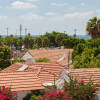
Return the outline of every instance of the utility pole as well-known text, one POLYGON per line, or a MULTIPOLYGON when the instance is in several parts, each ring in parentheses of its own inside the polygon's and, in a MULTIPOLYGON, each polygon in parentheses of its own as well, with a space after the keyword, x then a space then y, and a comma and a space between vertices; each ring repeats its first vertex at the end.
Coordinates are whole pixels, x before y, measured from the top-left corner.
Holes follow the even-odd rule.
POLYGON ((70 50, 69 48, 68 55, 68 69, 70 65, 70 63, 69 65, 70 61, 70 50))
MULTIPOLYGON (((22 28, 22 24, 20 24, 20 42, 21 44, 21 40, 22 28)), ((20 51, 22 47, 20 44, 20 51)))
POLYGON ((16 28, 15 37, 17 37, 17 30, 16 28))
POLYGON ((7 37, 8 35, 8 27, 6 28, 7 32, 7 37))
POLYGON ((25 28, 25 35, 27 35, 27 28, 25 28))
POLYGON ((74 29, 74 35, 72 36, 76 37, 77 29, 74 29))
POLYGON ((74 32, 75 35, 77 33, 77 29, 74 29, 75 34, 74 32))
POLYGON ((20 24, 20 36, 21 38, 22 30, 22 24, 20 24))

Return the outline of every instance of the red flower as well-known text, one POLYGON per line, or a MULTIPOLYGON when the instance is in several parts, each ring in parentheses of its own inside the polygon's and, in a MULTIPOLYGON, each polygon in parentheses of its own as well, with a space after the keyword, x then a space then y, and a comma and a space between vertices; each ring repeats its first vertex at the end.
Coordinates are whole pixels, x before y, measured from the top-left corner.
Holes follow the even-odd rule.
POLYGON ((92 89, 96 91, 96 87, 95 87, 92 89))
POLYGON ((92 97, 90 100, 94 100, 92 97))

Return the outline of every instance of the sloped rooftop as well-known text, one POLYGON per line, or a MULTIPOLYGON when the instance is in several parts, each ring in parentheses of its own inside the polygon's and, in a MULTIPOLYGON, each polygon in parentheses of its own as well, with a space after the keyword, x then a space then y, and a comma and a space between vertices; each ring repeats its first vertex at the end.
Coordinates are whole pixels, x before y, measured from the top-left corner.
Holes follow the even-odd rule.
POLYGON ((4 86, 3 85, 10 87, 12 91, 24 91, 33 90, 37 90, 44 89, 44 87, 42 85, 41 81, 37 76, 35 73, 31 72, 14 72, 12 73, 0 73, 0 86, 4 86))
MULTIPOLYGON (((80 69, 70 69, 69 71, 73 77, 79 80, 85 80, 83 81, 87 82, 91 79, 92 80, 94 84, 96 84, 100 85, 100 68, 84 68, 80 69)), ((100 87, 99 86, 99 88, 100 88, 100 87)))
MULTIPOLYGON (((65 55, 63 54, 66 54, 66 58, 63 60, 59 62, 59 63, 63 65, 67 63, 68 63, 68 53, 70 53, 70 57, 71 56, 73 49, 52 49, 54 50, 50 49, 43 49, 41 50, 30 50, 28 51, 35 59, 40 58, 44 58, 45 57, 50 59, 50 62, 56 62, 61 58, 65 55)), ((70 58, 70 60, 71 60, 71 59, 70 58)))

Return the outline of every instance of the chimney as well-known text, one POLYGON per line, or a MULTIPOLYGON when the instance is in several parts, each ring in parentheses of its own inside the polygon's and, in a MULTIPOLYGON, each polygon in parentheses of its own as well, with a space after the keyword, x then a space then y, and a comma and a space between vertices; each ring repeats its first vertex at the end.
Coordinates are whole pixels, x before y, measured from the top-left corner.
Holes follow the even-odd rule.
POLYGON ((33 63, 33 59, 31 58, 27 58, 26 63, 28 66, 32 64, 33 63))

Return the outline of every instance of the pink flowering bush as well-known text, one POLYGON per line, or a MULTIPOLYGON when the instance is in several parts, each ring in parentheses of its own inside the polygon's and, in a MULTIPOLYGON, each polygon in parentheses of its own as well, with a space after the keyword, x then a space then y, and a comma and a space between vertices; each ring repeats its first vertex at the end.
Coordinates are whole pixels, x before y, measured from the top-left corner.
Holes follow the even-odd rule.
POLYGON ((52 90, 54 91, 50 90, 40 97, 39 100, 94 100, 95 92, 96 92, 96 88, 94 84, 90 81, 88 83, 84 83, 84 80, 77 81, 77 80, 72 78, 71 76, 70 78, 70 82, 69 83, 65 81, 65 83, 63 89, 59 91, 59 90, 56 89, 52 90))
POLYGON ((16 100, 16 93, 12 93, 10 88, 4 87, 6 86, 1 86, 0 89, 0 100, 16 100))

